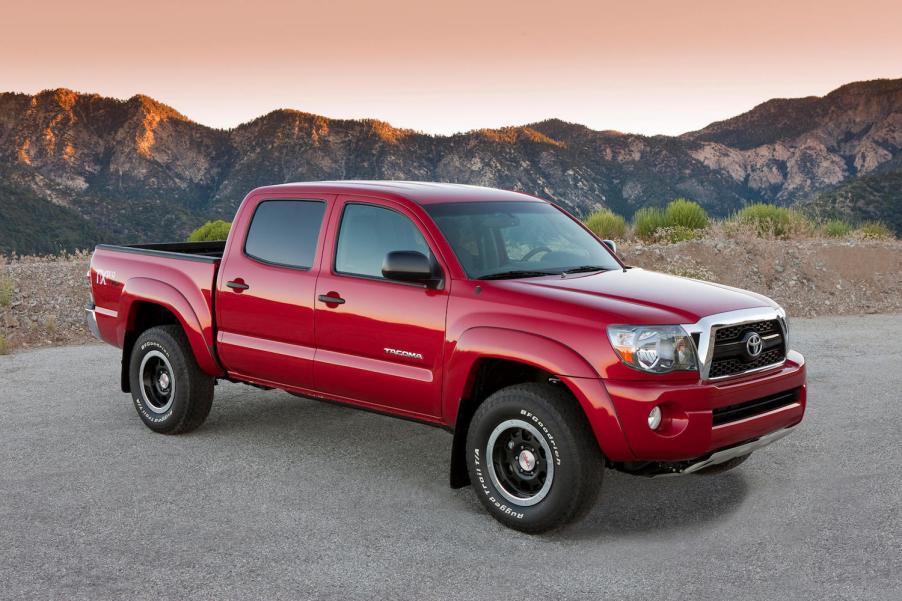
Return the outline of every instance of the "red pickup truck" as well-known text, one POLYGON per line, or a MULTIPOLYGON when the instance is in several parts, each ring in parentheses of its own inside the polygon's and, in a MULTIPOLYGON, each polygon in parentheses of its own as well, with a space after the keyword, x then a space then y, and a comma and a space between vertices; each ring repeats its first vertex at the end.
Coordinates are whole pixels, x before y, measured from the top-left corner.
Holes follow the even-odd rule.
POLYGON ((87 308, 88 327, 101 339, 122 349, 121 383, 148 428, 173 435, 198 428, 210 412, 216 380, 229 380, 347 404, 437 426, 452 432, 450 477, 453 488, 472 484, 480 501, 501 523, 526 532, 540 532, 570 522, 593 506, 605 467, 642 475, 719 472, 736 466, 756 450, 789 433, 802 419, 807 398, 804 357, 790 349, 786 314, 774 301, 753 292, 629 267, 617 256, 614 244, 599 239, 578 220, 549 202, 519 193, 452 184, 375 181, 288 184, 255 189, 241 203, 227 242, 96 247, 89 271, 93 298, 87 308))

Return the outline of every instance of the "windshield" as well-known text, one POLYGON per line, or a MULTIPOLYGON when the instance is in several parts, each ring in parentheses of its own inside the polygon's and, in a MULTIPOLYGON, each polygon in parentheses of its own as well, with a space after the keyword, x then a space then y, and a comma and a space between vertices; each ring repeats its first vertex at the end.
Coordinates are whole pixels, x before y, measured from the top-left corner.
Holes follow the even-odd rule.
POLYGON ((494 279, 538 276, 568 272, 619 269, 620 265, 603 244, 566 215, 551 205, 540 202, 481 202, 438 204, 424 206, 448 241, 469 277, 475 279, 494 279))

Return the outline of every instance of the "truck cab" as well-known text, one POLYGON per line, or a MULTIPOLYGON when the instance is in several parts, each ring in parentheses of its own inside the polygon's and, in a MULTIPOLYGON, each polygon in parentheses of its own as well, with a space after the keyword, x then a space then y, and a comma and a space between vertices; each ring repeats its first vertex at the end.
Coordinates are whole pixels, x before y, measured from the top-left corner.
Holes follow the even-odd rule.
POLYGON ((440 427, 451 432, 451 486, 473 485, 482 504, 501 523, 528 532, 541 532, 570 522, 594 504, 606 467, 640 475, 714 473, 736 467, 757 449, 785 436, 803 417, 806 399, 804 358, 791 349, 786 313, 772 300, 751 292, 630 267, 578 220, 551 203, 520 193, 451 184, 375 181, 286 184, 255 189, 241 203, 226 242, 97 246, 90 266, 92 297, 87 309, 88 325, 100 339, 122 348, 121 380, 145 425, 161 433, 184 433, 200 426, 211 409, 215 380, 230 380, 346 404, 440 427))

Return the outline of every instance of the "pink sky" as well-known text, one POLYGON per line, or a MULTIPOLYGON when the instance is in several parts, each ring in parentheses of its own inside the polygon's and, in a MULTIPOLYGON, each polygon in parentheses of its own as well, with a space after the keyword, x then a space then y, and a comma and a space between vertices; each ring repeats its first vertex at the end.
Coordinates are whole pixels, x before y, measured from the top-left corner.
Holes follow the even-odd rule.
POLYGON ((334 117, 375 117, 399 126, 439 133, 526 123, 554 116, 600 129, 675 135, 742 112, 768 98, 821 95, 846 82, 881 77, 902 77, 902 6, 900 0, 818 1, 605 1, 459 0, 443 3, 427 0, 320 1, 244 0, 130 2, 126 0, 28 1, 3 0, 0 46, 0 91, 32 92, 59 86, 123 98, 142 92, 168 104, 198 122, 228 128, 277 108, 293 108, 334 117))

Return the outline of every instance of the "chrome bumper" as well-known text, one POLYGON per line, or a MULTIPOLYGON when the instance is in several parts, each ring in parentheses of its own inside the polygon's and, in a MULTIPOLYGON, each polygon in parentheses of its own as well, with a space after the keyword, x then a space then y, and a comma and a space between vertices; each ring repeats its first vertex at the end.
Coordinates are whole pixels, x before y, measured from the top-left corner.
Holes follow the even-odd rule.
POLYGON ((726 462, 730 460, 750 453, 767 446, 791 433, 794 428, 790 427, 779 430, 763 436, 757 439, 743 444, 716 452, 706 459, 691 464, 679 472, 683 474, 692 473, 708 467, 726 462))
POLYGON ((93 304, 88 304, 85 309, 85 316, 86 324, 88 329, 94 337, 100 340, 101 338, 96 318, 95 307, 93 304))

